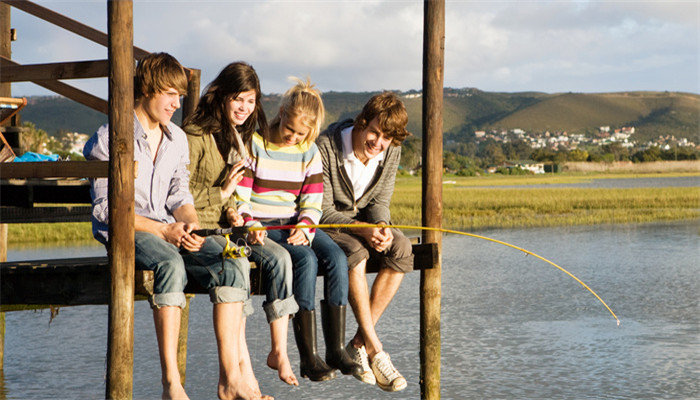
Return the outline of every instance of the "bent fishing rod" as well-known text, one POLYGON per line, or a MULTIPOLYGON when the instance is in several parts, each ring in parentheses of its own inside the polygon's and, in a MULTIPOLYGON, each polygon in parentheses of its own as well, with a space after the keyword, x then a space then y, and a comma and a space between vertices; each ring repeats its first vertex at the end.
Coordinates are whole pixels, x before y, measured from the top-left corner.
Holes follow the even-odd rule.
POLYGON ((302 224, 292 225, 237 227, 193 230, 191 233, 202 237, 216 235, 244 234, 255 231, 280 230, 303 229, 328 229, 351 228, 389 228, 430 231, 448 233, 466 236, 484 240, 503 245, 517 250, 537 258, 553 266, 568 275, 591 293, 607 310, 614 318, 619 326, 621 321, 612 310, 598 294, 580 279, 562 267, 551 261, 543 257, 528 250, 506 242, 491 238, 471 233, 448 229, 419 226, 358 223, 360 224, 302 224))

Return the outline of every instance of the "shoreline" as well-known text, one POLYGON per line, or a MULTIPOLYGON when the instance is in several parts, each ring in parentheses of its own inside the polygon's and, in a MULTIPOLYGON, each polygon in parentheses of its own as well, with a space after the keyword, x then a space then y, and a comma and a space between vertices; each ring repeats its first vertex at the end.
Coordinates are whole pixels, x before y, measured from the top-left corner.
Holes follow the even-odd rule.
MULTIPOLYGON (((608 189, 588 188, 530 187, 536 185, 575 184, 589 182, 594 179, 700 177, 700 173, 688 172, 641 174, 619 173, 599 173, 595 172, 513 176, 504 175, 472 177, 443 176, 443 228, 458 230, 526 228, 586 225, 618 224, 692 220, 700 218, 700 187, 661 187, 630 189, 612 188, 608 189), (523 196, 523 190, 527 190, 527 196, 523 196)), ((69 223, 8 224, 8 247, 20 247, 24 244, 83 244, 98 243, 92 238, 90 222, 69 223)), ((420 226, 421 177, 398 175, 391 208, 393 224, 420 226)))

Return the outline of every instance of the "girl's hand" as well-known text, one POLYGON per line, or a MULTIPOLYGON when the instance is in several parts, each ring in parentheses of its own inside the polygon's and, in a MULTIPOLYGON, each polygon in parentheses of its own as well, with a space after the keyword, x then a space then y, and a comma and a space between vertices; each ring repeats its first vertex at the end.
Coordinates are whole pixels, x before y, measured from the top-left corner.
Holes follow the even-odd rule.
POLYGON ((264 239, 267 235, 266 231, 260 230, 258 231, 251 231, 248 233, 247 240, 249 244, 257 244, 264 245, 264 239))
POLYGON ((244 160, 241 160, 232 166, 225 179, 221 189, 221 196, 223 201, 228 200, 234 192, 236 188, 238 183, 242 180, 245 169, 243 168, 244 164, 244 160))
POLYGON ((290 234, 287 240, 288 243, 294 245, 307 245, 309 244, 308 240, 305 235, 301 229, 294 228, 290 230, 290 234))
POLYGON ((244 223, 244 218, 234 209, 233 208, 229 207, 226 212, 226 219, 229 224, 234 227, 238 227, 243 225, 244 223))

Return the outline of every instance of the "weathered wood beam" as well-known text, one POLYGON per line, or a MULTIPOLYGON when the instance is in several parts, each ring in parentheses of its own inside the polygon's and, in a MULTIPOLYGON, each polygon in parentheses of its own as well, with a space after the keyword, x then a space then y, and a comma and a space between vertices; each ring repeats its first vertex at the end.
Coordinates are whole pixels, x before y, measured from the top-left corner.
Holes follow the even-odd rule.
MULTIPOLYGON (((442 201, 443 141, 443 87, 445 32, 445 0, 424 0, 423 72, 423 101, 422 108, 423 148, 422 152, 424 164, 422 172, 423 193, 422 198, 422 226, 441 229, 443 212, 442 201)), ((441 261, 439 255, 433 268, 421 271, 420 294, 420 378, 422 399, 440 399, 441 337, 440 331, 441 321, 441 261)), ((427 243, 436 243, 441 253, 442 235, 437 231, 423 231, 423 240, 427 243)))
POLYGON ((92 178, 107 177, 108 169, 108 161, 59 161, 55 162, 32 162, 0 163, 0 179, 29 179, 38 178, 42 179, 47 178, 92 178))
MULTIPOLYGON (((69 31, 101 45, 108 46, 108 35, 102 32, 63 15, 54 11, 27 0, 2 0, 1 2, 5 3, 25 12, 69 31)), ((133 54, 136 59, 140 59, 149 54, 149 52, 134 46, 133 54)))
POLYGON ((200 91, 201 70, 197 69, 188 69, 188 82, 187 95, 184 97, 182 107, 182 124, 184 127, 184 122, 189 115, 193 114, 199 101, 200 91))
MULTIPOLYGON (((105 100, 76 88, 56 80, 34 80, 31 82, 77 102, 104 114, 108 114, 108 104, 105 100)), ((10 59, 9 58, 0 56, 0 68, 4 68, 7 66, 17 66, 21 65, 10 59)))
MULTIPOLYGON (((20 223, 24 224, 39 223, 79 222, 91 222, 92 206, 86 206, 45 207, 31 207, 37 202, 26 202, 27 207, 21 206, 5 207, 7 200, 2 199, 3 207, 0 207, 0 224, 20 223)), ((7 195, 3 190, 3 196, 7 195)), ((86 188, 88 192, 90 188, 86 188)))
MULTIPOLYGON (((43 211, 43 207, 35 207, 36 204, 90 204, 90 185, 60 186, 3 185, 0 200, 0 219, 3 223, 24 222, 18 220, 23 213, 27 223, 34 221, 48 219, 52 221, 75 222, 67 220, 69 214, 65 213, 61 214, 51 215, 49 210, 43 211), (25 211, 25 213, 18 212, 25 211)), ((84 221, 85 217, 80 213, 75 212, 76 221, 84 221)))
MULTIPOLYGON (((39 305, 43 304, 64 305, 108 304, 108 284, 110 277, 108 256, 57 259, 13 261, 0 263, 0 310, 14 310, 18 305, 27 304, 39 305)), ((438 255, 436 243, 413 245, 414 263, 414 270, 432 269, 438 255)), ((133 271, 133 265, 131 270, 135 280, 135 295, 146 296, 153 293, 153 271, 133 271)), ((262 270, 251 262, 250 279, 252 295, 265 295, 262 283, 262 270)), ((196 279, 189 279, 184 293, 199 294, 209 293, 206 289, 197 284, 196 279)), ((368 273, 378 272, 378 264, 368 263, 368 273)))
POLYGON ((0 82, 22 82, 39 80, 76 79, 99 78, 108 77, 108 60, 92 60, 88 61, 66 62, 55 63, 20 65, 3 67, 0 82))
MULTIPOLYGON (((20 304, 81 305, 96 304, 109 304, 109 290, 110 274, 107 257, 84 257, 53 260, 20 261, 0 263, 1 290, 0 295, 0 303, 4 306, 20 304)), ((149 271, 136 271, 134 280, 139 282, 137 294, 143 297, 148 295, 153 286, 153 274, 149 271)))
POLYGON ((108 314, 108 327, 106 399, 130 399, 133 393, 134 307, 134 275, 133 271, 135 256, 134 233, 135 218, 134 157, 134 87, 133 4, 132 0, 108 0, 107 4, 109 77, 108 82, 109 104, 109 162, 108 185, 108 214, 110 215, 108 251, 111 276, 109 289, 110 299, 108 314))

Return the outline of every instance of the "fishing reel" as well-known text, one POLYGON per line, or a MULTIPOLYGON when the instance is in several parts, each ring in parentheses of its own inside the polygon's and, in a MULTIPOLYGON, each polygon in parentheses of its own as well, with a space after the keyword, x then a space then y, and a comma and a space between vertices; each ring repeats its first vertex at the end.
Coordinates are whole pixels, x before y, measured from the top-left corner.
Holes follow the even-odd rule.
POLYGON ((230 233, 225 235, 226 241, 226 245, 223 251, 224 258, 246 258, 250 256, 252 252, 250 247, 245 240, 246 239, 240 238, 234 242, 230 240, 230 233))

